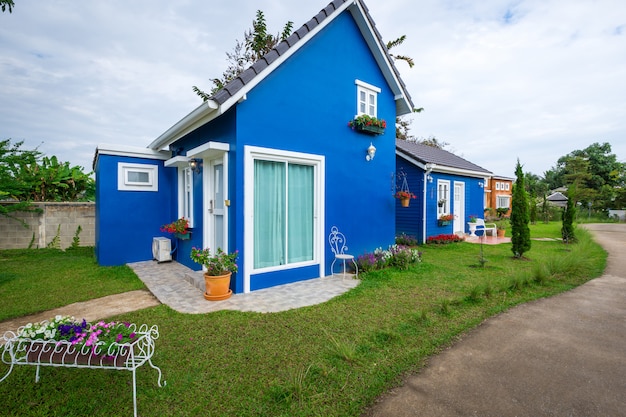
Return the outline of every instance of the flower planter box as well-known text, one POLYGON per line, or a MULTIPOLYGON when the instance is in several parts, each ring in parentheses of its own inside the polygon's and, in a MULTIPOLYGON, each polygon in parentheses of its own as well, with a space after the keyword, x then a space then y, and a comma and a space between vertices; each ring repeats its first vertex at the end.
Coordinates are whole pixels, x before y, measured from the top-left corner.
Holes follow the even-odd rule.
POLYGON ((446 226, 450 224, 450 221, 448 220, 438 220, 438 226, 446 226))
POLYGON ((385 129, 386 128, 375 126, 368 125, 364 126, 355 126, 355 129, 359 132, 370 135, 379 135, 384 133, 385 129))
POLYGON ((0 378, 0 382, 4 381, 16 365, 25 365, 36 366, 35 383, 40 381, 40 366, 75 368, 104 369, 126 370, 132 372, 132 381, 134 416, 137 417, 136 382, 136 369, 146 363, 158 371, 158 387, 165 386, 165 382, 161 383, 162 374, 160 369, 150 361, 156 347, 154 342, 159 336, 157 325, 150 327, 143 325, 137 329, 136 325, 130 324, 138 337, 131 343, 113 344, 108 351, 100 350, 96 347, 94 352, 90 346, 79 347, 65 340, 35 340, 23 337, 18 337, 13 331, 7 331, 1 338, 4 342, 1 360, 10 367, 6 374, 0 378))
POLYGON ((177 239, 184 240, 189 240, 191 236, 191 232, 187 232, 186 234, 176 233, 174 233, 174 235, 177 239))

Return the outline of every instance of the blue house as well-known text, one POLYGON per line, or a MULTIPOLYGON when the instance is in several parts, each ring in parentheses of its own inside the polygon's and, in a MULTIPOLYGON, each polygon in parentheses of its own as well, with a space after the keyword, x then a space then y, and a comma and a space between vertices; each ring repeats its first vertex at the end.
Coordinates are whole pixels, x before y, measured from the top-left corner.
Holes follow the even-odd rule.
POLYGON ((412 111, 411 99, 363 1, 335 0, 284 41, 209 99, 168 129, 145 148, 101 145, 97 148, 94 166, 97 180, 96 227, 96 251, 98 262, 105 266, 152 259, 152 238, 167 235, 159 231, 160 226, 182 217, 189 219, 192 232, 190 240, 175 240, 174 260, 196 270, 201 268, 189 259, 192 246, 231 251, 239 250, 239 272, 233 275, 231 290, 238 293, 329 275, 333 255, 327 240, 332 226, 336 226, 346 237, 350 253, 357 255, 395 242, 395 202, 389 192, 389 174, 395 171, 395 117, 412 111), (389 121, 390 127, 378 135, 350 128, 347 124, 361 114, 389 121))
POLYGON ((464 233, 469 232, 468 224, 470 216, 483 217, 484 207, 484 185, 492 173, 483 168, 447 151, 411 141, 396 140, 396 149, 397 179, 402 182, 397 184, 400 189, 403 183, 416 197, 408 207, 402 207, 400 203, 396 203, 396 229, 398 234, 403 233, 414 236, 422 243, 429 237, 441 234, 464 233), (454 218, 448 222, 441 222, 440 218, 451 214, 454 218))

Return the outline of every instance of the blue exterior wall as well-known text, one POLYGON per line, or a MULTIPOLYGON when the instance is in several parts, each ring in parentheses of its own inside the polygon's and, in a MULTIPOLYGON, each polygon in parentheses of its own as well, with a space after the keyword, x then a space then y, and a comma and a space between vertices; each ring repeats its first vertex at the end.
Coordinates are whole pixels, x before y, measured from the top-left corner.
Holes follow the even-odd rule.
MULTIPOLYGON (((380 70, 350 14, 343 13, 246 95, 247 100, 237 104, 237 145, 233 167, 237 184, 231 191, 232 201, 241 202, 246 198, 241 181, 244 175, 244 145, 249 145, 321 155, 325 155, 325 242, 334 224, 346 235, 350 253, 357 255, 394 242, 395 200, 391 197, 389 177, 395 169, 395 103, 391 92, 380 70), (357 112, 357 93, 355 78, 383 89, 378 98, 378 117, 388 121, 389 125, 384 134, 376 137, 354 132, 347 125, 357 112), (368 163, 364 157, 371 141, 377 149, 375 160, 368 163)), ((319 276, 319 268, 308 267, 254 275, 251 278, 251 290, 319 276)), ((236 224, 232 241, 242 243, 244 238, 243 220, 236 224)), ((243 219, 243 204, 235 203, 231 208, 235 219, 243 219)), ((333 256, 327 243, 325 247, 326 271, 328 275, 333 256)), ((243 277, 237 277, 237 286, 243 285, 243 277)))
POLYGON ((176 200, 172 198, 176 178, 169 169, 165 169, 161 160, 114 156, 100 154, 95 168, 96 178, 96 229, 95 233, 96 255, 99 265, 111 266, 152 259, 152 237, 166 235, 159 231, 160 226, 175 219, 175 208, 176 200), (158 165, 158 191, 118 191, 117 174, 118 162, 158 165))
POLYGON ((431 236, 454 233, 453 222, 445 226, 439 226, 437 212, 437 180, 450 180, 450 194, 447 198, 450 202, 451 214, 455 214, 453 210, 453 202, 454 182, 465 182, 465 217, 462 221, 464 232, 469 233, 468 225, 470 214, 481 218, 484 210, 484 189, 478 184, 483 182, 483 178, 479 178, 435 172, 431 172, 432 182, 426 181, 425 198, 423 193, 424 189, 424 170, 400 157, 397 157, 397 170, 403 169, 409 182, 410 191, 417 194, 417 200, 411 200, 410 208, 402 208, 398 202, 396 210, 396 234, 404 233, 418 237, 419 243, 424 243, 423 235, 424 213, 422 204, 426 205, 426 239, 431 236))
MULTIPOLYGON (((395 235, 395 217, 397 200, 392 197, 390 176, 395 172, 395 103, 393 94, 350 13, 346 12, 339 16, 249 92, 245 99, 214 120, 190 133, 170 146, 173 155, 186 155, 187 151, 210 141, 229 143, 229 244, 228 251, 240 250, 239 267, 243 270, 244 252, 244 207, 245 195, 244 172, 244 146, 249 145, 325 156, 324 235, 324 254, 325 274, 330 274, 330 265, 334 257, 328 244, 328 235, 332 226, 336 226, 345 234, 350 253, 357 255, 393 244, 395 235), (384 135, 370 136, 351 130, 347 124, 357 114, 357 79, 380 88, 381 92, 378 96, 378 116, 389 123, 384 135), (369 162, 364 158, 371 142, 377 149, 375 159, 369 162)), ((163 161, 157 161, 100 155, 96 172, 98 188, 97 209, 98 222, 97 250, 99 262, 104 265, 118 265, 128 262, 152 259, 151 246, 153 236, 173 237, 159 231, 159 226, 177 219, 177 168, 164 168, 163 161), (121 159, 129 162, 159 164, 159 192, 117 192, 117 163, 121 159), (118 229, 134 231, 127 239, 116 233, 118 229)), ((188 257, 192 246, 203 247, 203 186, 201 173, 194 176, 194 225, 190 241, 179 241, 174 259, 196 270, 201 268, 188 257)), ((253 275, 250 284, 251 290, 307 279, 319 277, 319 265, 253 275)), ((244 291, 243 273, 233 274, 231 287, 235 293, 244 291)))

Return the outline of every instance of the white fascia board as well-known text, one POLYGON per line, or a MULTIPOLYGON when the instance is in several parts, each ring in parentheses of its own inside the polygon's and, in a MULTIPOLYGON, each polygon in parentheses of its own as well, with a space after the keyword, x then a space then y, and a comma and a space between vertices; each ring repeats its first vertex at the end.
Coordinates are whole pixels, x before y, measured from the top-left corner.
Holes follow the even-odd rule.
POLYGON ((345 3, 356 6, 350 10, 356 22, 385 78, 391 87, 396 103, 397 116, 411 113, 413 108, 405 95, 401 84, 392 68, 392 64, 388 60, 387 55, 375 34, 374 30, 365 16, 365 13, 359 1, 352 3, 345 3))
POLYGON ((172 143, 194 130, 218 116, 219 112, 216 111, 219 107, 217 103, 209 99, 208 101, 204 102, 190 113, 184 117, 147 146, 150 148, 158 150, 168 146, 172 143))
POLYGON ((302 47, 313 37, 329 24, 346 9, 355 4, 351 2, 346 2, 335 11, 331 17, 325 19, 302 38, 293 46, 286 50, 284 54, 280 56, 260 73, 253 78, 237 92, 220 106, 220 113, 224 113, 234 105, 242 100, 245 100, 246 95, 267 76, 302 47))
POLYGON ((181 156, 179 155, 177 156, 169 159, 165 161, 164 166, 167 167, 174 167, 176 168, 189 166, 189 158, 185 156, 181 156))
POLYGON ((209 158, 218 156, 230 150, 230 145, 227 143, 210 141, 202 145, 195 148, 189 150, 186 154, 188 158, 209 158))
POLYGON ((396 155, 397 155, 416 166, 425 171, 440 173, 444 173, 458 175, 483 179, 489 176, 491 174, 487 172, 481 172, 446 166, 434 164, 435 163, 425 163, 421 162, 410 156, 400 151, 396 150, 396 155))
POLYGON ((160 151, 152 149, 139 147, 135 147, 123 145, 101 144, 96 149, 96 157, 99 155, 110 155, 142 158, 151 159, 166 160, 171 157, 171 152, 167 151, 160 151))

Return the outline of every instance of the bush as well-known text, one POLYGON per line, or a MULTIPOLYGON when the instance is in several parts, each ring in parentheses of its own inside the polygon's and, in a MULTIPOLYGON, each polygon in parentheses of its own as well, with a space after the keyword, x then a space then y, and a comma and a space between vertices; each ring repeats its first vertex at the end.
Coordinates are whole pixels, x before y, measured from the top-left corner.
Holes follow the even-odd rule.
POLYGON ((421 253, 418 249, 413 249, 407 246, 394 244, 386 250, 378 248, 372 253, 368 253, 361 255, 357 258, 357 264, 360 271, 365 272, 381 269, 388 267, 395 267, 403 270, 408 269, 410 264, 421 262, 421 253))
POLYGON ((427 238, 427 243, 432 244, 447 244, 452 243, 463 242, 466 238, 453 234, 439 234, 441 235, 431 236, 427 238))
POLYGON ((418 245, 418 242, 416 237, 411 235, 407 235, 407 234, 403 232, 395 238, 395 242, 397 245, 414 246, 418 245))

